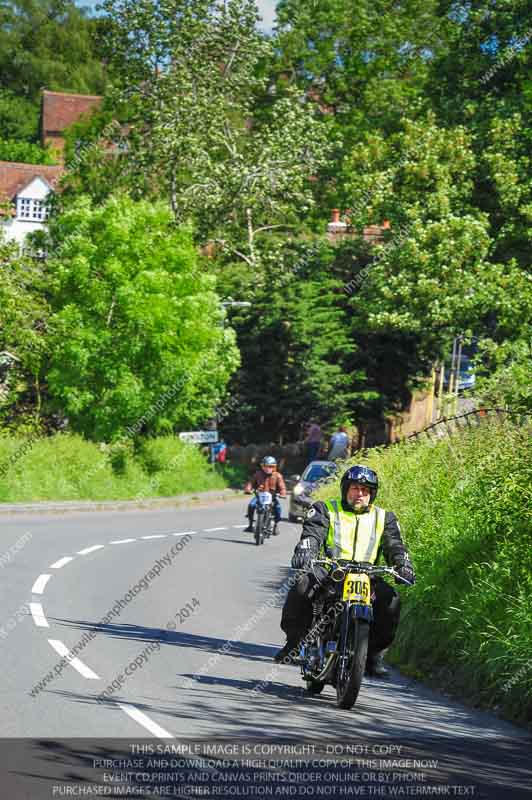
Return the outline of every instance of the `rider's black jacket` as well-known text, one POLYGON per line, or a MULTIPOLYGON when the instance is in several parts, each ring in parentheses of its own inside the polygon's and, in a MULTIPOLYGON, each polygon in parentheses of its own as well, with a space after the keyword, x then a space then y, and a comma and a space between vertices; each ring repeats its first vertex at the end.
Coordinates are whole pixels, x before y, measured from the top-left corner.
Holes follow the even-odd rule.
MULTIPOLYGON (((386 562, 390 566, 398 567, 406 563, 411 563, 405 546, 402 539, 399 525, 394 512, 386 511, 384 528, 376 562, 382 553, 386 562)), ((305 518, 300 541, 310 539, 310 548, 314 555, 318 554, 321 547, 326 541, 330 524, 330 513, 324 502, 318 501, 312 507, 305 518)), ((344 511, 353 511, 349 506, 343 505, 344 511)))

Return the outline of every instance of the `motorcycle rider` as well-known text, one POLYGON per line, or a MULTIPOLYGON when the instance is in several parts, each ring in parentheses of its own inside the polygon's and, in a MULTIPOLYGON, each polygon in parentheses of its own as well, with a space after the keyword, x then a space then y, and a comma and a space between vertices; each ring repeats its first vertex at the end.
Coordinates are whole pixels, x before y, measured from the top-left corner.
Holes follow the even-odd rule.
MULTIPOLYGON (((292 568, 299 570, 309 569, 312 559, 322 557, 342 558, 372 563, 376 563, 382 551, 388 565, 394 567, 400 576, 411 583, 415 583, 415 573, 401 536, 400 527, 394 514, 374 505, 378 487, 378 476, 374 471, 363 465, 354 465, 345 472, 341 480, 341 497, 313 504, 306 516, 300 540, 293 551, 292 568)), ((297 654, 300 642, 312 626, 314 594, 326 583, 327 571, 319 566, 312 571, 300 575, 297 583, 288 592, 282 613, 281 627, 287 636, 287 644, 273 657, 276 662, 290 663, 297 654)), ((389 673, 383 663, 383 655, 394 639, 400 617, 400 598, 396 590, 382 579, 376 578, 372 583, 375 594, 366 668, 368 674, 385 678, 389 673)))
MULTIPOLYGON (((255 490, 270 492, 273 496, 273 505, 275 525, 275 530, 282 516, 281 507, 278 497, 286 498, 286 486, 282 475, 277 469, 277 462, 275 458, 271 456, 266 456, 261 459, 260 468, 247 483, 244 490, 247 494, 251 493, 255 490)), ((250 519, 248 526, 244 532, 253 532, 253 519, 257 501, 257 497, 253 497, 249 503, 246 516, 250 519)))

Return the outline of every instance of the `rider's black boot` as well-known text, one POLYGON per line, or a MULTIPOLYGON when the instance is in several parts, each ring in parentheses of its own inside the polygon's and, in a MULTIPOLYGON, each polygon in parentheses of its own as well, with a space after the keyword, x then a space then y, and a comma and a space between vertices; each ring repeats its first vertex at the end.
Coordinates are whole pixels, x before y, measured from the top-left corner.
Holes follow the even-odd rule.
POLYGON ((289 638, 283 648, 274 655, 273 660, 277 663, 293 664, 297 662, 299 655, 299 639, 295 638, 289 638))
POLYGON ((244 529, 244 532, 252 533, 253 531, 253 516, 255 515, 251 514, 253 515, 248 515, 249 522, 248 526, 244 529))

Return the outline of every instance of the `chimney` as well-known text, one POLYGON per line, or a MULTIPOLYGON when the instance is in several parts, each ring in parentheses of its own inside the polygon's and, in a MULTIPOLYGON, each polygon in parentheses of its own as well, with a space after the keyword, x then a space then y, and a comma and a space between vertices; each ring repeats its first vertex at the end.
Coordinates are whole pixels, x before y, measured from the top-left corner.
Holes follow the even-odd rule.
POLYGON ((346 223, 340 220, 340 209, 334 208, 336 209, 332 209, 332 218, 331 222, 327 225, 327 232, 334 235, 337 234, 345 234, 348 227, 346 223))

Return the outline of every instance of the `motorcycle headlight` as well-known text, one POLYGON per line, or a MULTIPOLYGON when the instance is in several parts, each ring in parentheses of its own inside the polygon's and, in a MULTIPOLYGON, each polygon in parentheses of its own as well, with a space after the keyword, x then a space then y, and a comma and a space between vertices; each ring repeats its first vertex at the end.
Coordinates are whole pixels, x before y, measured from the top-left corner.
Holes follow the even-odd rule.
POLYGON ((304 487, 300 484, 296 484, 293 489, 293 495, 297 497, 303 494, 304 494, 304 487))

